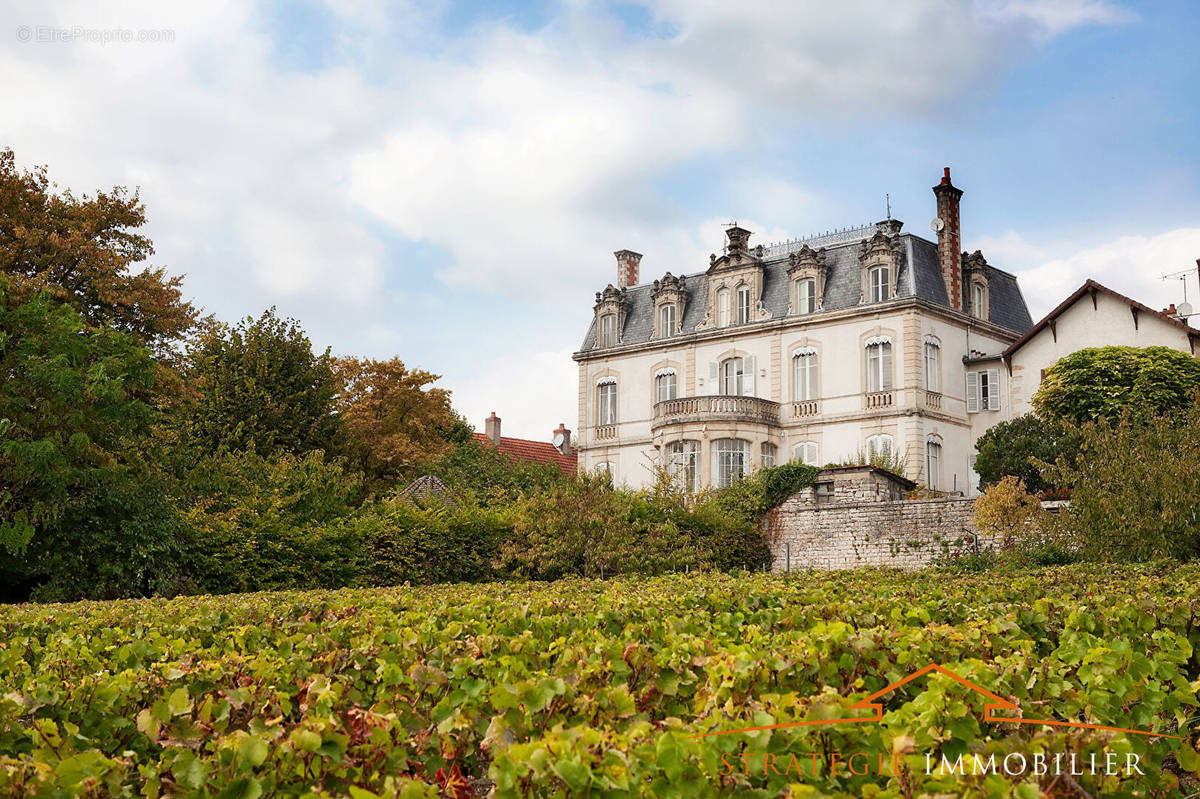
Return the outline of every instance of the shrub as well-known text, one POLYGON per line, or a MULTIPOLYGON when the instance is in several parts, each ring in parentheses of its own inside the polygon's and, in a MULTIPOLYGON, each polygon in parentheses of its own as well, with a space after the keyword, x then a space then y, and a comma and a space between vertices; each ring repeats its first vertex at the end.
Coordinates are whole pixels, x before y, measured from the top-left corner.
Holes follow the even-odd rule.
POLYGON ((1037 542, 1042 535, 1047 514, 1036 497, 1026 491, 1025 485, 1017 477, 1007 476, 989 488, 975 501, 974 522, 981 535, 990 537, 1001 551, 1011 551, 1037 542))
POLYGON ((1098 560, 1137 561, 1163 557, 1186 559, 1200 555, 1200 454, 1195 442, 1200 441, 1200 406, 1195 405, 1177 418, 1162 417, 1137 425, 1132 414, 1126 414, 1115 423, 1105 419, 1083 425, 1080 455, 1075 465, 1061 463, 1049 471, 1054 481, 1071 490, 1071 505, 1054 517, 1054 528, 1078 543, 1086 557, 1098 560))
POLYGON ((1017 477, 1030 492, 1043 492, 1055 489, 1043 478, 1043 466, 1048 463, 1055 463, 1061 455, 1073 460, 1078 450, 1079 436, 1075 429, 1059 421, 1047 421, 1033 414, 1026 414, 1010 421, 1000 423, 988 429, 976 442, 977 457, 974 468, 980 479, 981 489, 996 483, 1006 476, 1017 477))
POLYGON ((859 450, 854 454, 826 464, 825 468, 836 468, 860 466, 870 466, 884 470, 899 476, 904 476, 906 461, 905 457, 892 450, 881 452, 868 453, 863 450, 859 450))
POLYGON ((348 537, 362 549, 362 569, 356 580, 361 585, 393 585, 406 582, 417 583, 480 581, 495 577, 492 567, 500 546, 511 530, 501 512, 475 506, 433 502, 426 504, 412 504, 399 499, 368 505, 351 520, 341 523, 348 537))
POLYGON ((1200 386, 1200 360, 1173 349, 1159 346, 1143 348, 1127 347, 1107 347, 1082 349, 1062 358, 1048 370, 1033 400, 1037 413, 1046 419, 1061 420, 1077 424, 1101 418, 1117 421, 1125 410, 1129 409, 1138 423, 1155 417, 1185 411, 1194 401, 1200 386))

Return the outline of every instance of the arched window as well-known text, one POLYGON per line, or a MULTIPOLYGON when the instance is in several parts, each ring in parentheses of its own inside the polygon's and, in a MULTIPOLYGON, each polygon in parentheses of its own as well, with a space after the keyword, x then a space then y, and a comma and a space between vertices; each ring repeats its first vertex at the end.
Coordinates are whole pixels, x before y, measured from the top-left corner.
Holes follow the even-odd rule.
POLYGON ((699 441, 685 440, 673 442, 667 445, 667 463, 669 473, 681 488, 690 492, 699 491, 699 441))
POLYGON ((728 358, 720 364, 720 394, 730 396, 741 396, 744 392, 745 370, 745 362, 743 358, 728 358))
POLYGON ((871 302, 881 302, 890 298, 890 268, 886 266, 878 266, 870 269, 868 273, 868 282, 871 302))
POLYGON ((792 372, 793 384, 793 401, 805 401, 817 399, 818 393, 817 374, 817 354, 815 349, 806 348, 795 353, 793 357, 793 368, 792 372))
POLYGON ((600 347, 607 347, 615 346, 617 342, 616 337, 616 318, 615 314, 606 314, 600 317, 600 347))
POLYGON ((615 379, 609 378, 600 382, 597 386, 597 425, 615 425, 617 418, 617 387, 615 379))
POLYGON ((866 341, 866 366, 867 392, 878 392, 892 390, 892 349, 891 340, 886 337, 875 337, 866 341))
POLYGON ((795 292, 794 305, 795 313, 800 314, 810 314, 814 312, 816 308, 816 280, 811 278, 803 278, 795 281, 795 292))
POLYGON ((751 319, 751 304, 750 287, 743 284, 737 288, 737 324, 747 324, 751 319))
POLYGON ((659 370, 655 377, 655 388, 656 402, 660 402, 675 399, 677 394, 676 372, 672 369, 659 370))
POLYGON ((731 291, 727 288, 723 288, 718 291, 716 300, 717 326, 724 327, 730 325, 731 299, 731 291))
POLYGON ((971 304, 971 315, 982 320, 987 318, 987 290, 985 285, 981 282, 976 281, 972 283, 971 304))
POLYGON ((801 464, 815 466, 819 465, 818 460, 818 445, 814 442, 803 442, 794 445, 792 452, 792 460, 801 464))
POLYGON ((761 464, 764 468, 774 466, 776 462, 777 448, 775 444, 768 442, 764 442, 761 446, 761 464))
POLYGON ((744 476, 746 471, 749 442, 743 440, 730 438, 713 441, 713 482, 718 487, 725 487, 744 476))
POLYGON ((878 461, 887 461, 891 459, 893 451, 893 440, 892 436, 885 434, 878 434, 867 438, 866 442, 868 459, 873 462, 878 461))
POLYGON ((935 491, 940 490, 941 456, 942 447, 939 440, 931 437, 927 442, 926 449, 926 480, 928 488, 935 491))
POLYGON ((674 335, 676 322, 676 308, 674 304, 663 304, 659 310, 659 337, 668 337, 674 335))
POLYGON ((940 392, 940 343, 936 338, 929 336, 925 338, 924 349, 924 369, 926 390, 933 392, 940 392))

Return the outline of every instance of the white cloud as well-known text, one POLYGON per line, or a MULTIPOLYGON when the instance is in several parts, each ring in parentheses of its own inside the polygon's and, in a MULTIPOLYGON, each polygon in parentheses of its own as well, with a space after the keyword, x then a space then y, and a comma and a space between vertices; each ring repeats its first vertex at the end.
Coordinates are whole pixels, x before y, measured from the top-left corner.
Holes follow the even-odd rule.
MULTIPOLYGON (((800 217, 818 202, 809 190, 744 167, 773 111, 866 115, 953 103, 1017 60, 1036 40, 1082 25, 1121 21, 1111 5, 1093 0, 1056 4, 1017 0, 1004 5, 858 2, 785 6, 756 0, 727 5, 654 0, 646 7, 672 33, 663 39, 632 35, 590 4, 567 3, 555 21, 533 34, 485 23, 451 36, 435 31, 443 2, 404 5, 328 3, 345 30, 322 32, 333 45, 319 68, 307 73, 280 61, 282 42, 262 29, 261 7, 231 0, 190 4, 61 2, 50 5, 37 1, 9 6, 11 25, 173 30, 174 40, 157 43, 20 42, 9 32, 0 43, 0 128, 23 164, 47 163, 57 181, 83 191, 121 183, 141 186, 159 263, 187 275, 187 292, 226 319, 276 304, 305 311, 304 326, 341 338, 315 342, 345 353, 403 336, 404 320, 389 318, 384 294, 417 281, 406 263, 390 261, 379 231, 432 244, 450 256, 437 275, 454 290, 467 286, 530 305, 579 304, 582 322, 550 330, 537 343, 503 342, 517 363, 536 361, 544 378, 513 381, 488 352, 467 353, 443 368, 422 353, 400 352, 408 360, 447 374, 447 384, 473 422, 495 406, 513 434, 542 438, 557 421, 575 418, 574 366, 557 344, 579 342, 591 292, 614 277, 613 250, 626 246, 645 253, 643 276, 701 270, 721 243, 721 220, 697 221, 659 193, 657 180, 686 164, 741 221, 800 217), (703 173, 711 153, 734 160, 703 173)), ((752 225, 762 243, 799 233, 752 225)))
POLYGON ((1200 227, 1175 229, 1151 235, 1122 236, 1103 242, 1083 245, 1060 242, 1042 245, 1031 243, 1011 231, 1001 238, 983 242, 983 251, 989 260, 1016 273, 1034 319, 1039 319, 1089 278, 1153 308, 1160 309, 1183 300, 1183 288, 1178 280, 1161 280, 1164 274, 1186 271, 1188 295, 1194 306, 1200 307, 1200 288, 1197 284, 1196 258, 1200 253, 1200 227), (1020 254, 1011 260, 1003 260, 996 253, 1020 254), (1017 264, 1031 264, 1022 268, 1017 264))
POLYGON ((503 348, 485 347, 486 360, 476 375, 455 387, 454 405, 479 432, 483 432, 483 421, 493 411, 502 419, 502 435, 549 441, 553 430, 561 421, 568 429, 577 430, 578 367, 571 359, 572 349, 548 350, 529 349, 523 352, 507 345, 503 348), (547 409, 557 409, 556 415, 547 409))

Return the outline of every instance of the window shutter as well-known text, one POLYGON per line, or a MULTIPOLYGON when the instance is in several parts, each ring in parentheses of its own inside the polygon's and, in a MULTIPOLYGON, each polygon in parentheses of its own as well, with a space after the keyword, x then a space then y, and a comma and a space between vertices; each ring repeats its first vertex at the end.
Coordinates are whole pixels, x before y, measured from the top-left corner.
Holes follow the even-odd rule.
POLYGON ((707 388, 707 394, 714 395, 719 393, 719 364, 716 362, 710 362, 709 377, 707 388))
POLYGON ((999 369, 988 369, 988 410, 1000 410, 999 373, 999 369))
POLYGON ((979 381, 979 372, 969 371, 966 374, 966 401, 968 413, 974 413, 979 411, 980 398, 979 381))
POLYGON ((755 396, 756 376, 756 360, 754 356, 748 356, 744 358, 743 396, 755 396))

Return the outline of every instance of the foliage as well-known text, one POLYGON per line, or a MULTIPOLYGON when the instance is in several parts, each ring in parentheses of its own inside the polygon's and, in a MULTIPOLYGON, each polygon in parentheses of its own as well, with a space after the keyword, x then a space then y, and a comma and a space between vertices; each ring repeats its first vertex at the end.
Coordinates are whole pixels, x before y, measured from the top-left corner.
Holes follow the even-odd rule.
POLYGON ((449 449, 448 437, 458 421, 451 408, 449 390, 430 387, 440 376, 420 370, 409 370, 397 357, 387 361, 342 358, 333 360, 334 374, 340 388, 336 408, 341 422, 338 451, 351 459, 366 476, 370 486, 380 487, 395 483, 401 477, 449 449))
POLYGON ((974 512, 974 523, 980 534, 989 537, 1003 552, 1026 546, 1040 537, 1048 515, 1036 497, 1027 492, 1025 485, 1017 477, 1007 476, 990 487, 976 500, 974 512))
POLYGON ((1168 347, 1155 346, 1146 348, 1118 347, 1085 348, 1063 357, 1048 370, 1032 401, 1037 413, 1046 419, 1067 421, 1076 424, 1102 418, 1115 422, 1127 408, 1138 422, 1185 410, 1193 403, 1200 388, 1200 360, 1168 347))
POLYGON ((614 488, 606 476, 585 476, 551 485, 546 491, 532 494, 515 502, 511 516, 512 536, 502 545, 497 568, 500 573, 537 579, 555 579, 569 574, 602 577, 628 573, 657 574, 673 570, 755 568, 767 561, 766 543, 758 529, 759 508, 768 492, 778 492, 794 472, 787 469, 761 481, 745 480, 746 488, 734 487, 689 501, 683 494, 662 491, 638 492, 614 488))
POLYGON ((31 591, 41 598, 111 597, 154 592, 173 572, 177 559, 178 529, 154 469, 145 462, 154 411, 144 399, 154 385, 155 367, 149 352, 128 335, 107 326, 88 330, 77 312, 40 294, 18 297, 7 290, 7 278, 0 276, 0 381, 0 575, 5 599, 23 598, 31 591))
POLYGON ((253 452, 223 452, 205 459, 183 481, 181 501, 192 542, 186 555, 188 582, 178 587, 184 591, 226 592, 308 587, 341 587, 355 582, 361 570, 361 548, 353 533, 336 523, 352 514, 361 490, 361 480, 355 473, 347 473, 341 461, 328 461, 319 450, 300 456, 284 454, 270 459, 253 452))
POLYGON ((366 585, 394 585, 407 582, 424 583, 468 581, 476 582, 493 577, 493 565, 501 544, 510 533, 510 527, 500 511, 467 504, 432 502, 421 504, 393 500, 378 503, 357 514, 347 525, 363 554, 364 566, 356 582, 366 585))
POLYGON ((471 438, 471 428, 462 421, 456 430, 462 429, 463 433, 452 432, 449 436, 453 444, 449 450, 422 468, 421 472, 437 476, 457 493, 487 505, 500 506, 532 493, 557 487, 569 479, 558 466, 513 458, 500 452, 493 446, 481 443, 471 438))
POLYGON ((816 467, 797 464, 785 464, 779 466, 763 468, 723 489, 710 492, 704 499, 713 504, 720 511, 756 525, 764 515, 801 489, 814 483, 818 472, 816 467))
POLYGON ((203 324, 188 350, 188 376, 197 383, 201 396, 190 413, 188 436, 203 453, 216 453, 222 449, 253 450, 265 454, 280 452, 299 454, 315 449, 330 450, 338 427, 335 406, 337 386, 328 349, 320 355, 314 354, 310 342, 295 320, 280 319, 272 308, 256 319, 248 318, 233 327, 215 323, 203 324))
POLYGON ((1162 417, 1138 424, 1128 412, 1117 423, 1104 419, 1083 425, 1080 455, 1076 464, 1062 464, 1048 471, 1056 483, 1070 489, 1071 503, 1055 520, 1060 533, 1077 541, 1085 555, 1096 560, 1136 561, 1161 557, 1192 558, 1200 555, 1200 435, 1200 404, 1174 418, 1162 417))
POLYGON ((641 796, 1020 797, 1040 795, 1039 777, 1031 773, 1004 779, 925 773, 923 756, 1076 752, 1080 760, 1137 754, 1144 775, 1073 775, 1071 796, 1178 796, 1192 791, 1200 754, 1186 725, 1197 715, 1199 568, 1078 567, 975 575, 881 571, 731 576, 712 574, 629 579, 308 592, 0 609, 0 794, 11 796, 479 796, 641 796), (883 722, 806 726, 699 738, 698 734, 776 723, 861 716, 851 705, 933 661, 1036 714, 1099 725, 1153 730, 1189 739, 1150 738, 1117 732, 983 721, 985 699, 945 676, 923 676, 883 696, 883 722), (810 772, 806 753, 902 752, 912 748, 907 775, 810 772), (771 754, 783 769, 790 753, 801 753, 803 776, 766 770, 760 755, 743 767, 743 753, 771 754))
POLYGON ((1027 414, 1008 421, 999 423, 988 429, 976 442, 977 455, 974 468, 980 479, 981 489, 996 483, 1008 475, 1020 480, 1029 492, 1053 491, 1054 487, 1045 481, 1042 468, 1044 463, 1055 463, 1060 456, 1073 460, 1079 448, 1079 435, 1073 427, 1060 421, 1047 421, 1033 414, 1027 414))
POLYGON ((24 300, 37 293, 47 293, 54 303, 68 303, 81 315, 87 329, 113 328, 132 335, 137 342, 160 353, 187 332, 197 316, 192 306, 181 299, 180 277, 167 278, 163 269, 143 268, 139 273, 130 270, 154 253, 150 240, 137 231, 145 224, 145 210, 137 194, 119 187, 93 196, 74 197, 69 191, 56 194, 44 168, 19 172, 13 150, 0 150, 0 276, 8 275, 11 292, 24 300))
POLYGON ((881 452, 874 452, 870 453, 860 449, 856 453, 834 462, 827 463, 824 468, 837 468, 861 466, 872 466, 902 477, 904 476, 906 465, 906 458, 891 449, 881 452))

